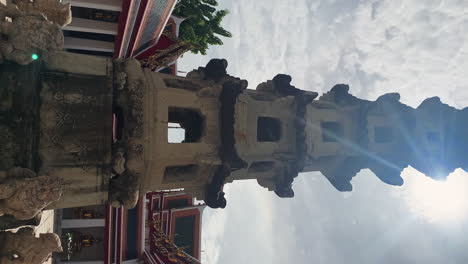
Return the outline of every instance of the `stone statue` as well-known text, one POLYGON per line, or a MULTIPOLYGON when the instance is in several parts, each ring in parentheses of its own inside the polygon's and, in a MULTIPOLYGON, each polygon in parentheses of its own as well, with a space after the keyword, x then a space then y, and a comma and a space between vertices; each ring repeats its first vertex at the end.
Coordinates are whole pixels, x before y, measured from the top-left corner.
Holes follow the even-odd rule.
POLYGON ((113 159, 113 163, 112 170, 114 175, 110 182, 109 199, 110 204, 114 207, 118 208, 122 207, 130 209, 135 207, 138 201, 139 195, 139 182, 138 178, 133 174, 129 172, 125 166, 126 161, 124 151, 123 149, 119 149, 114 155, 113 159))
MULTIPOLYGON (((48 205, 59 200, 62 194, 62 180, 56 177, 43 176, 35 177, 36 175, 33 171, 23 168, 15 168, 10 170, 6 173, 2 173, 6 180, 0 184, 0 215, 9 214, 20 220, 25 220, 33 218, 43 210, 48 205)), ((2 175, 0 175, 1 180, 2 175)))
POLYGON ((109 201, 112 206, 116 208, 124 207, 125 208, 130 209, 135 207, 138 201, 139 197, 139 186, 138 177, 135 176, 127 172, 118 175, 113 178, 110 183, 109 197, 109 201))
POLYGON ((62 249, 60 239, 58 235, 50 233, 46 234, 42 234, 38 237, 36 237, 32 228, 27 227, 18 230, 16 233, 10 232, 0 232, 0 264, 18 264, 22 263, 33 264, 41 264, 51 257, 53 252, 62 252, 62 249))
POLYGON ((56 0, 33 0, 32 2, 29 0, 14 0, 13 3, 17 5, 20 10, 25 11, 38 11, 44 15, 50 21, 60 26, 60 27, 64 27, 69 24, 70 24, 72 20, 71 5, 70 3, 64 4, 60 3, 60 1, 56 0))
POLYGON ((64 43, 64 36, 59 26, 50 21, 41 13, 37 11, 25 11, 19 10, 17 6, 12 4, 6 6, 0 3, 0 64, 5 60, 10 60, 22 65, 27 65, 37 58, 46 59, 51 52, 63 49, 64 43), (11 22, 6 19, 10 18, 11 22), (34 53, 37 57, 33 56, 34 53))

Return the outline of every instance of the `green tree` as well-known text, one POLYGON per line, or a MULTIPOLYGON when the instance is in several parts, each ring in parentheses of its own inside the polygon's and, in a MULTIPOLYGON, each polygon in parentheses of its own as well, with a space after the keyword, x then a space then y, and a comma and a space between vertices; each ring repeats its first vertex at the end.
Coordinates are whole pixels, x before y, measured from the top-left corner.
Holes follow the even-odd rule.
POLYGON ((218 5, 217 0, 179 0, 177 3, 173 12, 174 15, 186 18, 186 20, 180 25, 179 38, 183 41, 188 42, 194 46, 192 52, 196 54, 199 53, 205 55, 209 45, 222 45, 223 41, 218 36, 232 37, 232 34, 221 26, 221 23, 224 17, 229 13, 228 10, 216 10, 216 6, 218 5))

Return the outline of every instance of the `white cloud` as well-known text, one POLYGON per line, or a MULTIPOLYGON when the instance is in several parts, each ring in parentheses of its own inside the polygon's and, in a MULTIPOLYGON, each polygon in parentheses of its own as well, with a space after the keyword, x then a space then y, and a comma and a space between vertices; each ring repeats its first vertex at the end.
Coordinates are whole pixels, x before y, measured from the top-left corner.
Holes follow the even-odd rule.
MULTIPOLYGON (((403 102, 415 107, 426 97, 440 96, 442 101, 459 108, 468 106, 468 79, 465 72, 468 67, 468 1, 421 0, 337 0, 333 1, 289 0, 257 1, 239 0, 219 2, 231 11, 225 22, 226 28, 232 32, 234 37, 225 41, 225 46, 211 47, 207 57, 185 56, 180 65, 181 70, 190 70, 206 63, 212 57, 223 57, 229 61, 228 73, 248 80, 251 88, 281 72, 292 75, 294 85, 303 89, 324 92, 337 83, 350 83, 352 93, 364 98, 374 99, 386 92, 401 92, 403 102)), ((207 233, 203 242, 210 264, 221 263, 468 263, 468 255, 466 251, 468 224, 460 223, 455 226, 439 225, 425 220, 409 209, 405 199, 405 194, 414 182, 408 174, 403 175, 411 184, 403 187, 392 187, 381 183, 370 171, 362 171, 353 181, 354 191, 349 194, 338 193, 319 173, 309 173, 299 176, 294 184, 297 196, 292 199, 279 199, 253 182, 234 183, 229 187, 227 209, 215 212, 206 210, 203 232, 207 233)), ((459 177, 468 177, 467 173, 461 173, 459 177)))
POLYGON ((440 182, 427 177, 421 173, 411 168, 404 170, 403 176, 405 179, 405 187, 402 191, 394 193, 406 202, 409 210, 422 219, 434 224, 451 225, 457 225, 468 220, 468 188, 468 178, 466 174, 463 170, 459 169, 449 175, 446 181, 440 182))

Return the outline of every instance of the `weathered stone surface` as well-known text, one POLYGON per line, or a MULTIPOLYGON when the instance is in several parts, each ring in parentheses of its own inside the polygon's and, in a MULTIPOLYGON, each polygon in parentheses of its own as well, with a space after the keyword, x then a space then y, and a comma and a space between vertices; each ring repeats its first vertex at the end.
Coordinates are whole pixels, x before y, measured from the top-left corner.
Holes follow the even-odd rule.
POLYGON ((117 208, 122 207, 130 209, 135 207, 138 201, 139 195, 139 185, 140 179, 134 175, 125 172, 111 179, 109 190, 109 202, 112 206, 117 208))
POLYGON ((10 168, 14 166, 15 162, 15 156, 18 151, 19 151, 19 147, 16 142, 15 137, 11 130, 8 127, 0 125, 0 135, 2 135, 0 138, 0 168, 10 168))
POLYGON ((115 88, 114 107, 118 121, 119 129, 117 141, 113 145, 113 149, 112 154, 113 164, 112 168, 115 175, 110 181, 109 188, 109 202, 114 207, 120 207, 131 208, 135 207, 138 201, 141 179, 144 174, 144 129, 143 125, 144 119, 144 108, 143 97, 146 90, 145 77, 138 61, 132 59, 130 60, 116 60, 114 63, 114 78, 115 88), (120 129, 123 123, 124 129, 120 129))
POLYGON ((50 177, 46 176, 34 177, 37 175, 29 169, 19 168, 10 169, 6 174, 6 178, 0 185, 0 215, 9 214, 20 220, 25 220, 33 218, 43 210, 47 206, 52 203, 57 201, 62 196, 62 180, 57 177, 50 177))
POLYGON ((109 58, 92 56, 61 51, 57 51, 52 54, 49 57, 46 64, 44 65, 45 69, 55 72, 71 73, 76 74, 89 76, 93 76, 110 77, 112 69, 112 60, 109 58))
POLYGON ((64 194, 58 202, 51 204, 48 208, 62 208, 101 204, 106 203, 111 173, 112 115, 112 65, 105 59, 95 59, 96 64, 91 69, 97 69, 97 75, 86 72, 88 56, 78 54, 60 53, 54 53, 51 57, 49 62, 44 65, 41 82, 40 100, 41 100, 38 153, 41 163, 38 173, 62 178, 64 183, 64 194), (65 66, 68 64, 74 65, 73 67, 65 66))
POLYGON ((62 27, 63 27, 71 23, 72 19, 71 8, 71 4, 69 3, 64 4, 60 3, 62 1, 56 0, 35 0, 32 2, 29 0, 13 0, 13 3, 17 5, 20 10, 25 11, 37 11, 41 13, 50 21, 62 27))
POLYGON ((38 115, 39 104, 38 87, 39 72, 40 68, 36 62, 26 66, 19 65, 15 63, 7 62, 0 65, 0 136, 0 170, 7 170, 15 166, 19 166, 23 167, 36 169, 38 164, 37 151, 37 145, 38 135, 37 131, 39 122, 38 115))
POLYGON ((18 9, 16 5, 6 5, 0 4, 0 33, 1 37, 0 42, 0 64, 4 60, 8 60, 13 61, 19 64, 24 65, 31 63, 34 59, 32 56, 34 54, 38 55, 40 59, 47 59, 51 52, 63 49, 64 41, 64 36, 59 26, 47 20, 40 12, 34 11, 22 11, 18 9), (5 20, 7 17, 11 18, 11 22, 5 20))
POLYGON ((62 249, 60 239, 56 234, 40 234, 39 237, 36 237, 32 228, 27 227, 18 230, 16 233, 10 232, 0 232, 0 264, 41 264, 49 258, 50 258, 53 252, 62 252, 62 249))

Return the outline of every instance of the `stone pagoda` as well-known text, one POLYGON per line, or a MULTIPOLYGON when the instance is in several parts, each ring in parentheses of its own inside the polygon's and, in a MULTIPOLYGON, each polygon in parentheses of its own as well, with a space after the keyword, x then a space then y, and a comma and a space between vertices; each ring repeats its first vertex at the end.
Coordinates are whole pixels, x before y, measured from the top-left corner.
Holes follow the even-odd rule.
MULTIPOLYGON (((320 97, 315 92, 300 90, 291 85, 291 76, 280 74, 254 89, 247 89, 247 81, 226 74, 227 61, 216 59, 182 77, 167 75, 142 68, 135 59, 119 60, 63 52, 63 35, 59 26, 36 11, 20 10, 14 5, 0 6, 0 16, 2 20, 0 49, 0 230, 23 225, 46 208, 51 209, 103 204, 109 202, 116 207, 134 208, 139 196, 149 191, 182 189, 213 208, 224 208, 227 202, 223 190, 224 184, 237 180, 252 179, 282 197, 294 197, 293 182, 300 172, 320 171, 338 191, 351 191, 351 178, 362 169, 370 169, 384 182, 394 185, 404 184, 400 174, 405 167, 411 166, 433 178, 442 179, 456 168, 468 169, 468 138, 468 108, 458 110, 443 103, 437 98, 426 99, 416 110, 401 103, 398 94, 385 94, 373 102, 351 96, 348 85, 337 85, 320 97), (181 142, 171 142, 169 132, 172 126, 184 130, 181 142)), ((10 253, 28 251, 16 242, 17 248, 0 247, 0 261, 18 255, 10 253)), ((11 233, 0 233, 0 243, 12 245, 11 233)), ((55 237, 50 237, 51 246, 43 252, 57 250, 55 237)), ((23 235, 33 239, 31 232, 27 230, 15 237, 23 235)))
POLYGON ((109 201, 115 206, 133 207, 140 195, 149 191, 182 189, 215 208, 226 206, 222 190, 224 184, 235 180, 252 179, 282 197, 293 197, 292 181, 300 172, 319 171, 340 191, 351 191, 351 178, 362 169, 369 168, 384 182, 395 185, 404 183, 399 173, 409 165, 434 178, 443 178, 456 168, 468 168, 467 145, 468 109, 458 110, 442 103, 438 98, 426 99, 416 110, 400 103, 398 94, 385 94, 373 102, 351 96, 348 85, 337 85, 319 98, 317 93, 298 89, 291 85, 291 76, 280 74, 254 89, 247 89, 247 81, 227 75, 227 61, 215 59, 184 77, 161 74, 141 67, 135 59, 120 60, 63 52, 58 50, 63 43, 60 27, 35 13, 22 12, 13 5, 1 10, 1 16, 14 18, 3 33, 6 37, 0 44, 16 51, 14 55, 3 53, 5 62, 0 65, 0 128, 1 134, 0 187, 8 191, 2 192, 3 206, 0 213, 10 213, 22 220, 30 218, 43 208, 62 208, 102 204, 109 201), (174 125, 183 130, 184 139, 177 143, 170 142, 168 130, 174 125), (25 202, 30 196, 30 210, 10 201, 21 198, 25 202), (24 30, 29 24, 43 29, 38 31, 24 30), (41 189, 30 187, 44 185, 41 189))
POLYGON ((260 185, 283 197, 293 197, 292 182, 299 172, 320 171, 339 191, 351 191, 351 178, 362 169, 369 168, 384 182, 394 185, 403 184, 400 172, 409 165, 434 178, 443 178, 456 168, 467 168, 466 139, 468 110, 457 110, 444 104, 437 98, 426 99, 416 110, 400 103, 398 94, 387 94, 372 102, 356 98, 349 93, 348 85, 337 85, 317 99, 317 93, 297 89, 290 84, 292 78, 281 74, 258 86, 255 90, 247 89, 247 82, 226 74, 227 64, 225 60, 216 59, 183 77, 156 73, 143 68, 134 60, 116 60, 56 51, 46 62, 35 62, 27 66, 4 63, 1 67, 2 99, 4 147, 3 169, 7 171, 15 166, 29 168, 41 177, 54 177, 60 179, 64 194, 47 208, 75 207, 105 203, 109 200, 115 206, 133 207, 140 193, 159 190, 182 189, 215 208, 224 207, 226 202, 222 188, 225 183, 245 179, 256 179, 260 185), (184 140, 178 143, 168 141, 170 124, 175 124, 184 130, 184 140))

